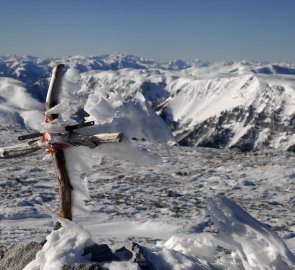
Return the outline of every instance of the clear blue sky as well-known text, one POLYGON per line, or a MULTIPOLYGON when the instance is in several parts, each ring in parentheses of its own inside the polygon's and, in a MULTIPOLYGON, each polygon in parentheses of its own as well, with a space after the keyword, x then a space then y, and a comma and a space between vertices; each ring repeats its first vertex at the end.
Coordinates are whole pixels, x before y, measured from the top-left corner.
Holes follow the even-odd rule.
POLYGON ((49 0, 0 0, 0 55, 13 54, 29 54, 43 57, 52 56, 64 56, 80 54, 85 55, 97 55, 116 52, 126 54, 132 54, 161 61, 179 59, 197 58, 208 61, 231 60, 246 59, 252 61, 288 61, 295 62, 295 0, 49 0))

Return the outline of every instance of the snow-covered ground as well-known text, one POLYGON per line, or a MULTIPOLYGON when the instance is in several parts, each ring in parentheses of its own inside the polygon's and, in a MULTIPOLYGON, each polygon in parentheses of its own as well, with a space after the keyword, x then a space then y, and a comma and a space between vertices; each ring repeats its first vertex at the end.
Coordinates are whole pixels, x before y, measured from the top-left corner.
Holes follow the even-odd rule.
MULTIPOLYGON (((24 269, 29 270, 58 268, 66 264, 88 261, 88 257, 82 256, 84 247, 94 242, 108 244, 113 251, 133 241, 145 247, 148 259, 158 269, 295 269, 295 238, 294 153, 281 150, 282 146, 244 153, 234 149, 224 149, 183 147, 173 144, 173 136, 164 121, 156 113, 170 112, 171 122, 179 113, 178 122, 195 126, 200 118, 199 107, 187 110, 186 104, 196 102, 195 95, 202 99, 209 107, 201 111, 214 122, 212 117, 220 114, 224 108, 229 108, 233 104, 244 105, 255 101, 256 109, 262 108, 264 115, 261 120, 239 113, 239 117, 234 114, 221 124, 236 126, 266 119, 266 114, 278 110, 283 103, 283 109, 277 113, 287 117, 278 119, 283 123, 292 119, 293 74, 279 76, 275 65, 261 71, 245 63, 220 64, 209 66, 196 62, 194 67, 181 71, 164 71, 147 61, 150 70, 138 69, 125 69, 117 71, 90 71, 82 74, 81 79, 77 70, 69 69, 64 79, 62 103, 54 109, 64 120, 81 121, 83 117, 96 123, 94 127, 79 130, 84 134, 92 134, 98 132, 124 132, 126 136, 122 144, 102 145, 94 149, 75 147, 64 150, 74 190, 74 223, 62 221, 63 229, 52 232, 58 213, 58 186, 51 159, 43 150, 21 158, 0 161, 0 192, 1 196, 0 215, 0 245, 15 242, 42 241, 47 235, 47 242, 34 261, 24 269), (267 89, 278 95, 273 98, 254 98, 254 93, 261 95, 258 89, 267 89), (260 75, 249 79, 249 73, 258 71, 272 76, 260 75), (213 94, 224 98, 222 104, 217 106, 213 94), (276 85, 284 85, 284 91, 276 85), (225 96, 228 89, 233 90, 225 96), (240 93, 238 89, 247 89, 240 93), (274 106, 265 108, 265 104, 274 106)), ((27 92, 24 85, 15 80, 2 78, 0 84, 1 102, 0 106, 1 126, 0 147, 16 143, 17 136, 29 132, 22 127, 29 127, 43 131, 51 131, 67 123, 43 124, 42 104, 27 92), (11 125, 16 121, 18 125, 11 125)), ((107 269, 138 269, 138 265, 126 262, 103 263, 107 269)), ((282 139, 284 125, 280 124, 280 130, 271 130, 273 138, 280 131, 279 142, 291 141, 292 136, 282 139)), ((257 138, 270 137, 263 129, 257 138)), ((247 126, 243 126, 239 139, 244 136, 247 126)))
MULTIPOLYGON (((295 252, 294 187, 294 165, 295 157, 292 153, 276 151, 268 151, 249 153, 240 153, 229 150, 219 150, 202 148, 170 147, 170 154, 165 148, 154 145, 145 145, 163 157, 163 164, 150 167, 108 157, 103 158, 102 163, 98 161, 92 173, 88 178, 88 182, 91 198, 88 203, 93 210, 81 216, 75 217, 75 221, 87 230, 95 242, 108 244, 115 250, 129 241, 134 241, 152 249, 157 247, 172 249, 184 254, 202 259, 217 265, 226 265, 225 269, 240 269, 241 252, 246 254, 246 261, 250 262, 250 254, 258 252, 257 247, 275 249, 271 252, 281 252, 275 245, 282 245, 277 238, 271 239, 272 247, 264 242, 270 239, 266 234, 264 241, 261 237, 259 227, 256 223, 256 230, 238 229, 237 224, 226 220, 224 233, 226 238, 215 239, 216 229, 203 210, 209 207, 213 212, 211 199, 215 199, 217 195, 224 195, 245 209, 254 217, 265 224, 287 243, 291 251, 295 252), (228 238, 230 234, 229 230, 239 230, 230 232, 238 237, 229 242, 228 238), (245 243, 237 252, 238 241, 245 243), (230 251, 235 253, 234 259, 228 255, 230 251)), ((1 243, 37 240, 42 240, 51 230, 56 220, 50 216, 58 212, 57 197, 57 182, 50 159, 43 151, 28 157, 1 161, 1 219, 0 223, 1 235, 1 243)), ((9 131, 1 131, 1 143, 7 140, 11 142, 19 134, 9 131)), ((244 213, 241 217, 234 217, 240 222, 240 226, 245 226, 247 217, 244 213)), ((220 209, 225 211, 224 201, 220 209)), ((178 269, 196 269, 188 267, 178 269)), ((219 215, 218 220, 224 222, 219 215)))

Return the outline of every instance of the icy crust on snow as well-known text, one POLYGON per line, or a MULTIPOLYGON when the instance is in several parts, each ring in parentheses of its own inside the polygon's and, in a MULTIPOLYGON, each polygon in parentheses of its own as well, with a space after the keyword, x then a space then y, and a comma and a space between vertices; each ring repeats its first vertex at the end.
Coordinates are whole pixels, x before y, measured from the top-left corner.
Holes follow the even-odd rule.
MULTIPOLYGON (((178 269, 212 269, 243 270, 263 269, 267 270, 276 269, 283 269, 288 270, 295 266, 295 256, 281 239, 265 225, 256 220, 240 207, 225 197, 220 197, 211 200, 208 206, 208 212, 209 218, 213 223, 218 232, 216 235, 203 232, 199 233, 181 234, 175 234, 166 241, 162 242, 158 242, 156 246, 143 247, 147 258, 155 267, 155 269, 163 270, 178 269)), ((62 226, 61 230, 53 231, 46 239, 47 241, 42 250, 37 253, 35 260, 26 266, 24 270, 55 269, 60 269, 64 265, 73 265, 79 262, 89 262, 89 257, 83 255, 84 248, 94 243, 90 234, 82 227, 76 223, 69 221, 61 220, 62 226)), ((107 269, 139 269, 137 265, 130 262, 112 262, 102 264, 107 269)), ((149 228, 147 225, 146 229, 148 232, 149 228)))

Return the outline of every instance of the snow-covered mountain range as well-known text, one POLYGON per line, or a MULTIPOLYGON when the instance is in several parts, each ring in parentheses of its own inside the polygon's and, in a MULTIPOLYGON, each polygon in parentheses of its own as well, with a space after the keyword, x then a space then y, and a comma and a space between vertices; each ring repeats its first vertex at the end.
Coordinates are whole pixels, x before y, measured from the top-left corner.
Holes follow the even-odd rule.
POLYGON ((0 206, 0 269, 91 269, 205 269, 294 269, 295 262, 294 219, 294 154, 286 151, 266 150, 246 153, 229 149, 215 149, 195 146, 206 146, 220 148, 237 148, 244 151, 266 147, 295 151, 294 116, 295 65, 283 63, 269 64, 238 62, 203 63, 198 60, 187 61, 179 60, 168 63, 158 63, 133 56, 107 55, 92 57, 75 56, 66 58, 42 59, 30 56, 24 57, 7 56, 0 59, 0 147, 16 144, 17 136, 28 133, 30 129, 53 133, 56 140, 67 125, 83 121, 95 121, 95 125, 78 131, 85 136, 103 132, 124 132, 124 140, 119 144, 103 144, 96 148, 72 147, 63 149, 72 189, 73 222, 61 221, 62 229, 52 231, 59 205, 56 178, 50 156, 41 151, 15 159, 1 159, 0 191, 2 202, 0 206), (59 120, 44 123, 44 103, 52 68, 59 63, 65 63, 67 67, 61 86, 60 103, 49 111, 60 116, 59 120), (88 253, 89 248, 99 246, 108 250, 107 256, 101 258, 102 250, 88 253), (175 141, 188 147, 160 144, 159 141, 170 142, 175 141))
POLYGON ((118 54, 109 55, 88 57, 78 56, 59 58, 42 59, 30 56, 19 57, 13 56, 0 57, 0 123, 1 127, 15 126, 36 128, 32 123, 32 117, 38 110, 42 111, 52 67, 58 63, 64 63, 69 67, 77 68, 81 74, 81 87, 77 94, 87 103, 88 99, 94 97, 97 92, 104 92, 107 97, 110 92, 116 92, 127 101, 131 102, 140 99, 147 107, 157 113, 152 115, 145 108, 139 112, 155 119, 161 117, 176 139, 181 145, 238 148, 244 151, 266 147, 288 150, 295 150, 295 138, 294 134, 295 126, 295 65, 284 63, 274 63, 270 64, 242 62, 224 62, 209 64, 196 60, 188 61, 178 60, 168 63, 161 63, 133 56, 126 56, 118 54))

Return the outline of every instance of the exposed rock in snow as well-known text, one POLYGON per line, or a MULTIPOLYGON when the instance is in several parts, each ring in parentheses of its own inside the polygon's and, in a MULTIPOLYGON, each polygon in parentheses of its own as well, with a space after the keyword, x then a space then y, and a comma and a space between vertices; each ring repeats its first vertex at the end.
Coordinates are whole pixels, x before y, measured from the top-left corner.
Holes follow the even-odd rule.
POLYGON ((84 252, 84 256, 90 256, 90 259, 91 261, 100 262, 119 261, 119 258, 114 255, 108 245, 104 244, 100 245, 96 244, 93 244, 93 245, 85 247, 84 252))
POLYGON ((79 263, 76 263, 76 264, 72 266, 64 265, 62 268, 62 270, 99 270, 103 269, 98 265, 96 264, 92 264, 86 263, 88 264, 81 263, 83 264, 79 263))
POLYGON ((34 242, 30 242, 26 244, 20 243, 18 244, 14 244, 6 248, 3 248, 1 257, 0 258, 0 270, 23 270, 26 265, 33 260, 34 260, 36 255, 38 251, 42 249, 43 244, 41 243, 34 242))
POLYGON ((140 269, 155 270, 156 270, 155 266, 153 265, 149 259, 147 254, 149 253, 147 249, 134 242, 132 242, 129 246, 128 244, 127 250, 131 251, 132 252, 132 256, 130 259, 131 262, 134 263, 138 264, 140 267, 140 269))

